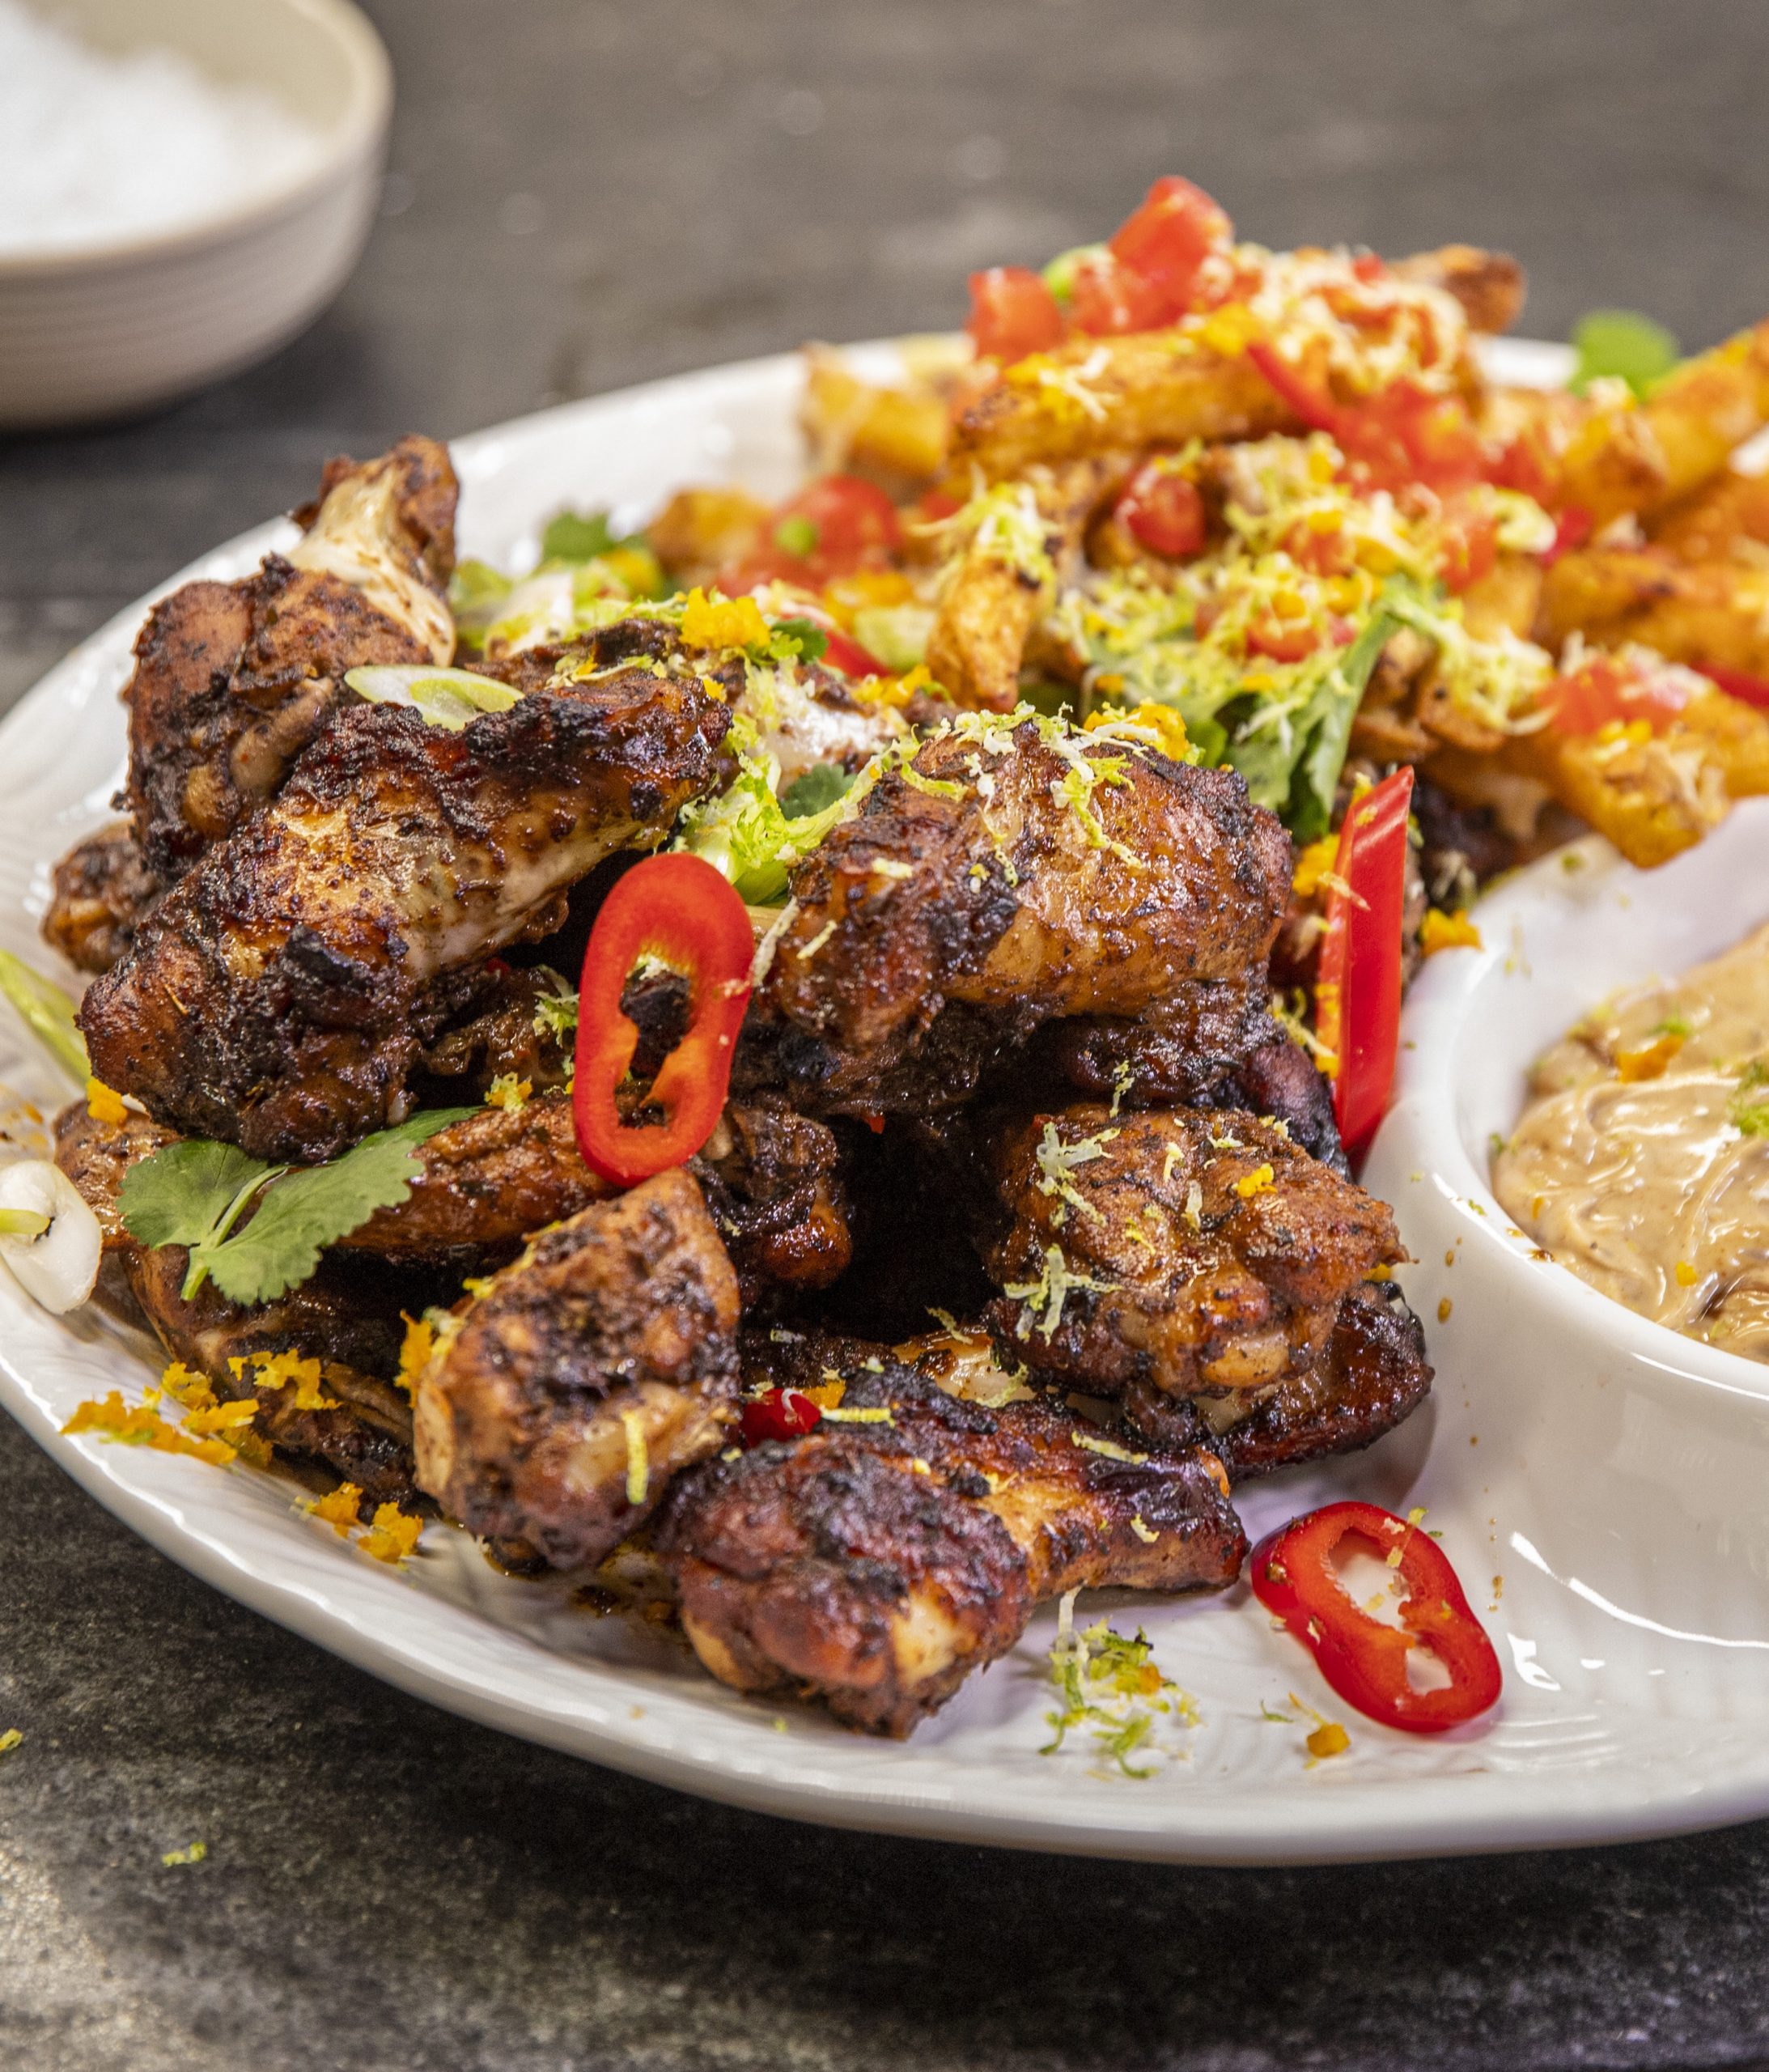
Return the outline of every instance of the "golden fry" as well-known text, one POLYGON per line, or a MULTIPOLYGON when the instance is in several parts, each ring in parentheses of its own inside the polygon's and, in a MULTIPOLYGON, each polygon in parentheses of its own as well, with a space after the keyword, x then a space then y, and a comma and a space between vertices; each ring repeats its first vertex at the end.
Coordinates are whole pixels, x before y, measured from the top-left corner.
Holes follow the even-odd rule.
POLYGON ((1494 335, 1508 329, 1521 312, 1527 292, 1527 278, 1522 265, 1511 255, 1464 244, 1453 244, 1394 261, 1390 270, 1398 278, 1443 289, 1461 304, 1471 330, 1494 335))
POLYGON ((1563 556, 1548 572, 1543 587, 1540 630, 1546 643, 1555 648, 1574 631, 1606 647, 1639 641, 1671 660, 1699 668, 1708 664, 1769 677, 1769 569, 1732 563, 1681 563, 1657 551, 1592 550, 1563 556))
POLYGON ((759 544, 770 509, 766 503, 737 488, 687 488, 677 492, 647 529, 646 538, 668 573, 682 588, 709 581, 719 569, 742 558, 759 544))
POLYGON ((1725 817, 1729 801, 1720 760, 1703 737, 1678 724, 1655 737, 1642 721, 1632 728, 1604 728, 1598 734, 1567 737, 1548 730, 1509 740, 1501 754, 1508 768, 1542 783, 1557 802, 1603 834, 1635 867, 1653 868, 1698 843, 1725 817))
POLYGON ((1599 528, 1624 512, 1654 513, 1690 495, 1723 469, 1733 452, 1769 420, 1769 320, 1680 366, 1642 405, 1623 402, 1597 406, 1565 448, 1556 502, 1589 511, 1599 528))
POLYGON ((961 415, 953 435, 952 461, 961 469, 976 466, 992 482, 1018 475, 1036 463, 1050 465, 1119 450, 1180 445, 1194 437, 1211 441, 1258 436, 1295 426, 1286 407, 1241 351, 1217 351, 1202 342, 1196 324, 1109 338, 1073 339, 1049 355, 1035 355, 1013 365, 961 415))
POLYGON ((807 382, 800 417, 819 472, 856 471, 896 491, 910 490, 937 475, 944 466, 950 430, 949 414, 944 399, 932 392, 876 386, 862 381, 829 348, 807 347, 807 382))
POLYGON ((1758 567, 1769 561, 1769 476, 1748 476, 1728 469, 1691 497, 1670 507, 1648 528, 1652 544, 1690 563, 1733 559, 1758 567))

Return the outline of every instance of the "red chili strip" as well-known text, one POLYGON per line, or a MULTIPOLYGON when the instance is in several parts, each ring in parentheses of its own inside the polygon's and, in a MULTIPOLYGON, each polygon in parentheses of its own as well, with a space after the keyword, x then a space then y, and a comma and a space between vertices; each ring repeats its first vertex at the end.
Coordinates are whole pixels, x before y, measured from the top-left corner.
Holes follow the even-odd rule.
POLYGON ((1342 1140, 1349 1154, 1364 1148, 1381 1118, 1392 1084, 1398 1052, 1407 831, 1414 772, 1404 766, 1351 804, 1342 826, 1316 979, 1316 1027, 1319 1041, 1333 1055, 1334 1110, 1342 1140))

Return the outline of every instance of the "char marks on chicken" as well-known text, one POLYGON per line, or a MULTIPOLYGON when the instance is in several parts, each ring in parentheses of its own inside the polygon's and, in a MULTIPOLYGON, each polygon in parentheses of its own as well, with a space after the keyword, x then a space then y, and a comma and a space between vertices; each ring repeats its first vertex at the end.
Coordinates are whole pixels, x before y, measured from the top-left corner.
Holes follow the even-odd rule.
POLYGON ((1288 839, 1232 772, 1179 764, 1143 746, 1073 734, 1046 723, 999 721, 936 734, 903 770, 881 776, 853 817, 835 829, 793 876, 793 912, 751 1017, 750 1070, 770 1076, 810 1110, 853 1115, 923 1112, 963 1103, 987 1064, 1058 1017, 1134 1016, 1186 987, 1262 973, 1288 895, 1288 839))
POLYGON ((850 1345, 842 1366, 843 1413, 884 1412, 876 1421, 824 1422, 811 1436, 711 1463, 675 1485, 655 1531, 655 1547, 676 1577, 684 1628, 706 1667, 740 1691, 790 1690, 821 1699, 840 1720, 867 1731, 902 1736, 951 1696, 967 1675, 1012 1648, 1038 1601, 1074 1589, 1115 1585, 1168 1591, 1223 1588, 1234 1579, 1246 1548, 1219 1460, 1206 1450, 1142 1455, 1100 1439, 1092 1427, 1036 1402, 1012 1401, 995 1409, 957 1398, 883 1348, 850 1345))
POLYGON ((735 1419, 738 1282, 696 1182, 676 1168, 538 1235, 519 1260, 498 1275, 442 1340, 415 1387, 418 1482, 466 1526, 562 1569, 594 1564, 646 1520, 673 1475, 718 1449, 735 1419))
POLYGON ((409 707, 362 705, 344 711, 300 758, 278 796, 218 843, 174 887, 123 961, 90 988, 80 1013, 95 1071, 108 1084, 134 1091, 157 1119, 189 1133, 234 1141, 271 1160, 321 1161, 404 1112, 407 1081, 423 1050, 460 1012, 488 955, 555 920, 559 894, 614 850, 656 845, 682 806, 711 783, 728 713, 686 660, 659 675, 638 664, 599 664, 592 649, 506 711, 479 716, 457 733, 431 726, 409 707))

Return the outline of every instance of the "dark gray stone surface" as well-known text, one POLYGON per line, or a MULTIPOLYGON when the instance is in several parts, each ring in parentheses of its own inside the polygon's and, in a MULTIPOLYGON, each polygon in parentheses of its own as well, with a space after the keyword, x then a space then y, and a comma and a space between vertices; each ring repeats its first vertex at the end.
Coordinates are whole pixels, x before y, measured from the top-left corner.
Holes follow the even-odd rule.
MULTIPOLYGON (((1605 1853, 1317 1872, 1198 1873, 1017 1857, 806 1830, 682 1799, 466 1726, 381 1687, 207 1591, 129 1537, 8 1427, 0 1433, 0 1719, 28 1737, 0 1765, 0 2064, 93 2072, 333 2067, 554 2072, 559 2068, 957 2068, 1745 2066, 1769 2062, 1769 1828, 1605 1853), (168 1870, 160 1855, 201 1836, 207 1860, 168 1870)), ((415 427, 450 434, 561 397, 756 350, 954 321, 969 266, 1043 254, 1115 221, 1157 170, 1190 172, 1266 243, 1352 238, 1393 252, 1457 237, 1515 248, 1535 277, 1527 329, 1552 337, 1597 302, 1642 306, 1699 345, 1769 308, 1768 163, 1760 148, 1769 10, 1729 1, 1224 1, 790 0, 376 0, 403 93, 385 215, 363 268, 325 319, 269 365, 151 422, 0 448, 0 694, 12 695, 99 620, 196 552, 304 495, 323 456, 415 427)))

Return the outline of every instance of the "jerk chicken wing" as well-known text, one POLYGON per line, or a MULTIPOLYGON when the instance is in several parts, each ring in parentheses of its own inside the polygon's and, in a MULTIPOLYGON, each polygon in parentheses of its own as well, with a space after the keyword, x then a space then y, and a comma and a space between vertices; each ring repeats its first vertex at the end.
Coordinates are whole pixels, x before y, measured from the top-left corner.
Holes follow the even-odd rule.
POLYGON ((747 1068, 785 1086, 801 1106, 827 1114, 917 1113, 960 1105, 973 1091, 985 1065, 1057 1017, 1133 1015, 1197 983, 1262 974, 1288 895, 1289 843, 1275 816, 1252 805, 1234 773, 1180 764, 1148 749, 1029 720, 961 724, 935 735, 901 771, 881 776, 856 813, 806 859, 791 880, 795 902, 747 1031, 747 1068))
POLYGON ((650 1515, 672 1475, 718 1449, 735 1417, 739 1297, 736 1278, 696 1182, 677 1168, 537 1235, 520 1259, 498 1275, 439 1344, 414 1389, 418 1482, 451 1516, 473 1530, 562 1569, 596 1563, 650 1515))
POLYGON ((868 1731, 901 1736, 949 1698, 968 1674, 1012 1649, 1039 1600, 1075 1589, 1117 1584, 1168 1591, 1225 1587, 1237 1574, 1246 1543, 1228 1500, 1226 1474, 1208 1451, 1143 1454, 1100 1437, 1092 1428, 1032 1401, 1012 1401, 994 1408, 960 1399, 882 1348, 856 1345, 841 1360, 842 1403, 811 1435, 708 1464, 671 1490, 654 1543, 677 1582, 683 1627, 705 1667, 722 1680, 746 1692, 789 1688, 821 1698, 842 1721, 868 1731))
POLYGON ((683 805, 710 785, 729 715, 696 666, 680 656, 660 673, 596 641, 506 711, 481 715, 458 732, 430 725, 410 707, 361 705, 346 710, 303 755, 278 797, 212 849, 169 894, 124 960, 88 990, 80 1014, 96 1074, 138 1097, 158 1120, 276 1160, 320 1161, 404 1112, 406 1082, 424 1045, 452 1019, 489 953, 554 923, 559 894, 615 850, 655 846, 683 805))

